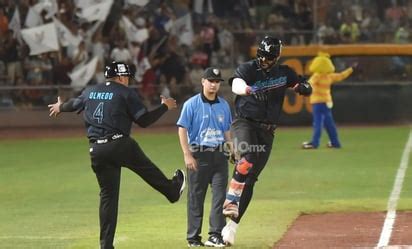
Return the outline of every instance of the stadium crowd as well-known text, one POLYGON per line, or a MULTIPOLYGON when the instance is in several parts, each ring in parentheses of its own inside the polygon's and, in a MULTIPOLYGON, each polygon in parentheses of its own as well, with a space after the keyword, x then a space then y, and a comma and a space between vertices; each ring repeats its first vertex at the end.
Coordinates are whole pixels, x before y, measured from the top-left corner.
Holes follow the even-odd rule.
POLYGON ((140 94, 147 104, 158 101, 159 94, 174 96, 180 103, 194 92, 190 71, 201 70, 211 65, 226 68, 248 59, 250 49, 265 33, 270 33, 282 39, 285 45, 320 43, 329 44, 352 43, 410 43, 410 29, 412 22, 412 0, 352 0, 344 1, 322 0, 231 0, 224 1, 212 0, 125 0, 121 1, 103 0, 0 0, 0 82, 0 86, 15 87, 13 91, 0 91, 1 105, 22 105, 26 104, 44 106, 55 94, 45 94, 40 86, 50 86, 59 87, 70 86, 74 79, 68 76, 71 72, 86 65, 93 58, 97 58, 97 66, 92 78, 87 84, 94 84, 104 80, 103 65, 113 60, 126 62, 132 65, 135 73, 136 84, 140 89, 140 94), (59 38, 59 50, 31 55, 29 46, 21 36, 21 30, 45 24, 60 21, 70 32, 73 40, 65 43, 59 38), (79 14, 87 7, 110 1, 108 14, 102 19, 91 20, 88 16, 79 14))

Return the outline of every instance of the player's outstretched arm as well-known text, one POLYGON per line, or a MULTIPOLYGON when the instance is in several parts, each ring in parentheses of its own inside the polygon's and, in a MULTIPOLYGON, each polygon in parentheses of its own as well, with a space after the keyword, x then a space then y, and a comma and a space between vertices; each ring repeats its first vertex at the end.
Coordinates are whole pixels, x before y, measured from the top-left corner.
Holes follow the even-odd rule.
POLYGON ((74 98, 72 98, 65 102, 62 102, 60 96, 58 96, 57 101, 56 103, 48 105, 49 109, 49 116, 53 116, 55 117, 61 113, 62 112, 72 112, 76 111, 80 112, 82 111, 84 106, 83 97, 81 96, 74 98))
POLYGON ((136 120, 136 123, 143 128, 145 128, 149 126, 155 122, 165 113, 169 110, 178 108, 177 107, 176 100, 172 98, 165 98, 164 96, 160 96, 161 98, 161 105, 153 110, 148 112, 147 112, 140 117, 136 120))
POLYGON ((61 110, 60 112, 60 106, 62 103, 60 96, 57 97, 57 102, 53 104, 50 104, 48 105, 49 109, 49 116, 53 116, 55 117, 60 114, 61 110))

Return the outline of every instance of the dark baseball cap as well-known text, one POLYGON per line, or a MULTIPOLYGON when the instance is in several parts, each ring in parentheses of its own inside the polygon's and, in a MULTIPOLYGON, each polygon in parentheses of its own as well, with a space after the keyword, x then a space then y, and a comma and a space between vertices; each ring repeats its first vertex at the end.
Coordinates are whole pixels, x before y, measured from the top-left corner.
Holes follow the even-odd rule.
POLYGON ((212 67, 206 68, 203 74, 203 78, 206 79, 210 80, 214 80, 225 81, 222 79, 221 72, 219 69, 212 67))

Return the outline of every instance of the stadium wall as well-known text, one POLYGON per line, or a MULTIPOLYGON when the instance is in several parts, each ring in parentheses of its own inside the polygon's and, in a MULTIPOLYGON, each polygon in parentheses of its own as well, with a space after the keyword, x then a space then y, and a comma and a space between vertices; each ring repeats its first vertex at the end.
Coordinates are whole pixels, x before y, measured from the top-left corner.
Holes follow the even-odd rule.
MULTIPOLYGON (((333 110, 335 120, 341 124, 377 124, 408 123, 412 122, 412 84, 356 84, 348 83, 333 86, 333 91, 334 106, 333 110)), ((74 113, 66 113, 56 118, 49 118, 47 109, 39 110, 0 110, 0 128, 47 127, 78 127, 83 126, 82 114, 78 115, 74 113)), ((311 107, 307 98, 297 95, 292 91, 288 91, 284 102, 283 111, 279 124, 282 125, 292 125, 294 126, 303 125, 307 126, 312 124, 311 107)), ((177 119, 181 110, 175 110, 166 113, 154 126, 166 126, 175 125, 177 119)), ((226 97, 230 103, 233 103, 233 96, 230 92, 230 87, 223 87, 222 92, 226 97)))
MULTIPOLYGON (((348 83, 335 85, 332 92, 334 103, 333 111, 336 122, 343 124, 389 124, 412 123, 412 95, 412 84, 400 84, 396 83, 390 84, 369 84, 357 85, 348 83)), ((306 98, 301 97, 292 92, 288 92, 283 109, 283 115, 279 123, 283 125, 311 125, 312 121, 311 110, 311 106, 306 98)))

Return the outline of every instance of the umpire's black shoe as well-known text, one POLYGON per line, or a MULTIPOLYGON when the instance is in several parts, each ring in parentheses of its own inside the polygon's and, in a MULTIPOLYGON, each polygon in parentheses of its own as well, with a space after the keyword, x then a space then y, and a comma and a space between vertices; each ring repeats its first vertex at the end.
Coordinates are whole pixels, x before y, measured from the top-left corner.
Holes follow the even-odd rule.
POLYGON ((204 247, 205 245, 199 240, 191 240, 193 241, 188 241, 188 247, 204 247))
POLYGON ((172 179, 173 184, 176 186, 176 190, 175 190, 173 198, 168 200, 173 203, 179 200, 180 196, 181 196, 186 185, 186 178, 185 174, 182 170, 178 169, 177 169, 174 174, 173 178, 172 179))

